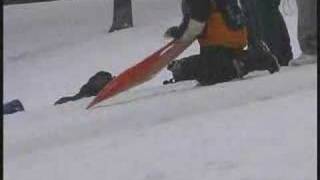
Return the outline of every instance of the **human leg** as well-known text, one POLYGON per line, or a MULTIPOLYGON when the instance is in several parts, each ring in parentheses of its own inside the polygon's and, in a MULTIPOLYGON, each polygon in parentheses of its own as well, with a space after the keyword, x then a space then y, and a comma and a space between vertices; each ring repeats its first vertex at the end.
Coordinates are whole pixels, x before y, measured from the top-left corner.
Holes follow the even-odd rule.
POLYGON ((298 8, 298 38, 300 46, 302 53, 299 57, 290 61, 290 65, 293 66, 297 66, 305 64, 309 64, 316 63, 317 61, 317 26, 318 28, 317 19, 317 0, 296 0, 298 8))

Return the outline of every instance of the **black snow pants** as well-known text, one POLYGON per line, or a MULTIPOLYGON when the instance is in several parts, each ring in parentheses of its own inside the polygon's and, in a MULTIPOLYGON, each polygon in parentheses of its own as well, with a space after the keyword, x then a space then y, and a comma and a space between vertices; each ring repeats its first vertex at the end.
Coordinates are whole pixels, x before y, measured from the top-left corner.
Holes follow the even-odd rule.
POLYGON ((199 55, 195 55, 176 60, 172 62, 168 65, 167 69, 172 72, 173 79, 166 81, 165 80, 164 84, 172 82, 175 82, 187 80, 196 80, 202 85, 210 85, 222 82, 226 82, 234 79, 242 77, 250 72, 254 71, 267 70, 271 73, 279 71, 279 66, 276 58, 270 51, 267 46, 257 42, 257 47, 244 50, 237 50, 221 46, 217 46, 201 47, 199 55))
POLYGON ((236 56, 232 49, 219 46, 215 47, 214 46, 210 47, 201 48, 200 54, 187 57, 174 61, 168 65, 168 70, 172 72, 173 78, 175 82, 186 80, 196 80, 202 85, 208 85, 215 84, 221 82, 225 82, 233 79, 237 77, 237 72, 233 65, 232 61, 236 56))

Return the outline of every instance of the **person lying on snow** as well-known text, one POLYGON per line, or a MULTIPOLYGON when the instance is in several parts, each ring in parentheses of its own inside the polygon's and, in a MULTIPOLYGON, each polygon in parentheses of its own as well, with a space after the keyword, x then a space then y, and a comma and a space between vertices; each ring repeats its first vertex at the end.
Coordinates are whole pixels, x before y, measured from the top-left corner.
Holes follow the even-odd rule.
MULTIPOLYGON (((173 78, 168 81, 164 81, 164 84, 187 80, 197 80, 202 85, 209 85, 221 82, 229 81, 236 78, 240 78, 252 71, 257 70, 267 70, 271 73, 279 71, 279 65, 275 56, 270 51, 267 45, 261 41, 257 42, 258 46, 252 46, 258 48, 251 48, 244 50, 246 46, 250 47, 247 42, 247 32, 242 12, 237 4, 237 0, 183 0, 182 5, 183 15, 183 21, 179 27, 172 27, 168 29, 165 35, 176 39, 181 42, 189 43, 196 39, 200 44, 200 54, 184 58, 179 60, 175 60, 168 65, 167 69, 172 72, 173 78)), ((87 83, 81 87, 80 91, 74 96, 60 98, 55 104, 56 105, 80 99, 84 97, 96 96, 103 87, 114 78, 109 72, 100 71, 89 79, 87 83)))
POLYGON ((245 22, 245 18, 241 9, 238 5, 237 0, 182 0, 182 6, 183 20, 181 24, 170 28, 166 31, 165 36, 170 37, 182 42, 191 42, 196 39, 199 43, 200 47, 200 54, 172 61, 166 68, 172 72, 173 78, 163 83, 166 84, 186 80, 197 80, 200 85, 209 85, 232 80, 236 78, 240 78, 252 71, 259 70, 267 70, 271 73, 279 71, 279 64, 277 59, 270 51, 267 45, 262 41, 254 42, 258 45, 252 46, 248 45, 247 32, 247 28, 245 22), (249 49, 244 50, 245 46, 249 49))

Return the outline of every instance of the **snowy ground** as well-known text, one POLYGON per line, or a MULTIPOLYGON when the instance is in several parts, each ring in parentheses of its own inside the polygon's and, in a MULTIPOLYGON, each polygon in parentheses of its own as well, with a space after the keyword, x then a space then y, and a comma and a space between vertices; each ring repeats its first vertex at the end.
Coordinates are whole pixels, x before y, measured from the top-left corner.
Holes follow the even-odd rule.
MULTIPOLYGON (((21 100, 26 108, 25 112, 4 116, 4 178, 10 180, 22 179, 35 180, 77 179, 148 180, 238 179, 243 180, 316 180, 317 70, 316 64, 295 68, 283 68, 281 72, 273 75, 264 72, 252 73, 243 81, 236 81, 205 87, 195 87, 195 82, 187 82, 166 86, 160 84, 169 77, 169 73, 163 70, 154 80, 103 103, 98 107, 90 111, 84 109, 93 98, 89 98, 59 106, 53 106, 54 101, 62 96, 72 94, 95 73, 100 70, 107 70, 116 74, 142 59, 165 43, 161 36, 167 27, 180 23, 179 0, 133 0, 134 28, 110 34, 106 33, 112 21, 112 0, 61 0, 56 2, 16 5, 4 7, 4 102, 17 98, 21 100)), ((295 56, 299 55, 300 51, 296 36, 296 8, 288 10, 293 13, 285 17, 290 33, 295 56)), ((189 55, 198 51, 195 44, 180 56, 189 55)))

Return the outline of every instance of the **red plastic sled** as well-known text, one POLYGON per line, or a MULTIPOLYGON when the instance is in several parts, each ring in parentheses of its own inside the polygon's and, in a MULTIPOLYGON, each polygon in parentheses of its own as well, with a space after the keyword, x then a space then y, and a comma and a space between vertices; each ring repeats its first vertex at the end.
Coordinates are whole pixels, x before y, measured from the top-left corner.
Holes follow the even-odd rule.
POLYGON ((95 98, 89 105, 87 108, 88 109, 100 102, 109 98, 119 93, 141 84, 151 79, 166 66, 169 62, 175 58, 185 50, 191 43, 187 44, 182 43, 178 43, 174 41, 172 41, 160 49, 156 52, 146 58, 141 62, 126 70, 119 75, 105 86, 98 94, 95 98))

